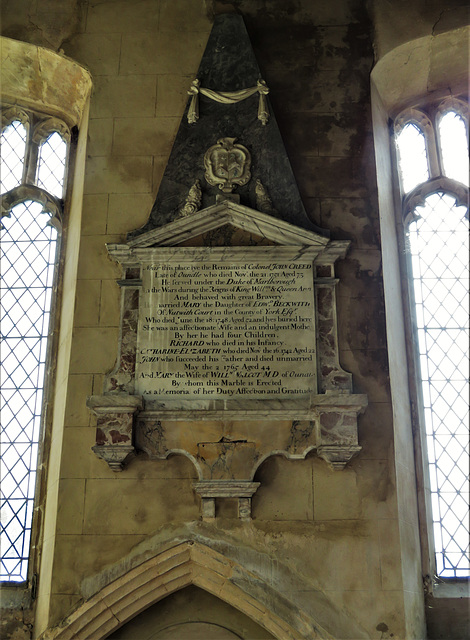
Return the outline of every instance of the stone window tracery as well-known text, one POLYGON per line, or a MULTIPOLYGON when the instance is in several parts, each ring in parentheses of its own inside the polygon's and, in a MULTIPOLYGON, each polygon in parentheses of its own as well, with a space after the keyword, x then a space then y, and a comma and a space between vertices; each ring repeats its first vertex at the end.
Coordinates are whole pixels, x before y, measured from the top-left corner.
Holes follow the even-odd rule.
POLYGON ((68 127, 61 121, 11 106, 2 112, 0 179, 1 229, 1 276, 0 303, 2 332, 1 371, 2 454, 1 459, 1 581, 22 582, 27 580, 38 459, 41 441, 44 389, 47 378, 47 361, 53 327, 51 312, 54 295, 58 244, 62 218, 62 204, 66 183, 66 168, 70 137, 68 127))
POLYGON ((407 265, 410 278, 409 296, 412 309, 412 338, 416 376, 419 380, 417 398, 418 414, 423 427, 423 438, 427 445, 424 454, 426 484, 432 513, 431 539, 435 554, 434 572, 441 578, 469 577, 470 573, 468 553, 469 528, 468 521, 469 434, 468 411, 469 311, 468 172, 468 117, 465 102, 451 98, 426 111, 414 109, 404 112, 395 120, 395 130, 407 250, 407 265))

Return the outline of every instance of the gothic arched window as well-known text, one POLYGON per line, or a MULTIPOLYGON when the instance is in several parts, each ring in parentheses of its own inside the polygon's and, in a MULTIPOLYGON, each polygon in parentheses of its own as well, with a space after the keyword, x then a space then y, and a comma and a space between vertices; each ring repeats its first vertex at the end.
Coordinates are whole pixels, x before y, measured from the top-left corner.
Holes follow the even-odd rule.
POLYGON ((468 144, 468 122, 465 103, 449 98, 435 109, 406 111, 395 121, 395 129, 406 236, 408 269, 410 277, 409 295, 412 309, 412 338, 417 376, 417 412, 424 431, 427 491, 432 513, 432 534, 435 557, 435 573, 441 578, 456 578, 469 576, 469 447, 468 377, 469 367, 469 293, 468 144))
POLYGON ((0 239, 1 250, 0 299, 1 323, 1 475, 1 581, 22 582, 27 580, 38 458, 41 443, 42 419, 49 349, 53 325, 50 319, 54 296, 57 248, 62 216, 62 200, 65 188, 66 168, 70 134, 65 124, 54 118, 48 118, 13 107, 2 112, 0 179, 1 222, 0 239))

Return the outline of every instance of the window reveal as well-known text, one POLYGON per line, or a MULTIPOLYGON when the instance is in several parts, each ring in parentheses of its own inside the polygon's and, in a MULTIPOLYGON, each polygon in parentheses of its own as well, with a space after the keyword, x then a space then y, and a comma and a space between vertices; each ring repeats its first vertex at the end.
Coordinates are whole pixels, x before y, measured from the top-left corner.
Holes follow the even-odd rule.
POLYGON ((406 234, 409 252, 409 267, 412 284, 411 297, 414 310, 417 343, 415 351, 417 355, 429 471, 436 573, 443 578, 467 577, 470 573, 468 553, 469 454, 468 378, 469 356, 469 276, 468 207, 461 204, 469 198, 461 184, 468 184, 468 140, 466 123, 464 119, 465 105, 454 100, 445 102, 437 109, 434 128, 429 117, 421 111, 411 110, 400 117, 396 124, 399 170, 407 224, 406 234))
POLYGON ((65 186, 68 133, 66 126, 55 119, 48 120, 15 108, 4 111, 0 171, 2 208, 6 212, 0 233, 1 249, 0 309, 1 313, 1 449, 1 581, 22 582, 27 580, 38 454, 41 438, 42 409, 48 345, 52 324, 50 318, 54 282, 61 201, 65 186))

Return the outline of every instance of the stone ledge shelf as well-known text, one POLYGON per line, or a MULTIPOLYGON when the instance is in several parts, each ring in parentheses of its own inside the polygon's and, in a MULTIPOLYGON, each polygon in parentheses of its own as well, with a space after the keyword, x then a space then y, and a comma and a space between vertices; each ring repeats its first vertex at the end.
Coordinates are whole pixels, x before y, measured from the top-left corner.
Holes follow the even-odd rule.
POLYGON ((203 520, 210 520, 215 518, 215 498, 238 498, 238 515, 241 520, 251 520, 251 501, 252 497, 260 485, 258 482, 223 480, 207 480, 194 483, 193 487, 202 500, 202 516, 203 520))
POLYGON ((120 471, 131 455, 140 450, 153 459, 165 459, 171 454, 185 455, 192 461, 202 482, 251 482, 260 464, 271 455, 282 455, 290 459, 303 459, 312 449, 334 469, 342 469, 360 449, 357 436, 357 417, 367 407, 367 397, 362 394, 350 394, 343 392, 329 392, 312 396, 313 405, 307 410, 245 411, 145 410, 142 397, 122 394, 112 394, 88 397, 88 406, 97 416, 96 445, 92 448, 96 455, 106 461, 114 471, 120 471), (188 422, 193 426, 188 431, 188 422))

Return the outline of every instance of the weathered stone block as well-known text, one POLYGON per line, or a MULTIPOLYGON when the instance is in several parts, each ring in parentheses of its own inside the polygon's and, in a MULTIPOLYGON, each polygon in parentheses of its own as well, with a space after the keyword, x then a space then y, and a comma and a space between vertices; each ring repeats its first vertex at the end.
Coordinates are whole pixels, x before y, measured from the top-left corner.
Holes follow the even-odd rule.
POLYGON ((331 231, 333 238, 352 241, 352 248, 357 247, 363 249, 377 248, 380 243, 380 237, 377 213, 373 204, 369 199, 353 198, 321 198, 321 224, 331 231))
POLYGON ((109 157, 94 157, 89 159, 85 181, 85 190, 88 194, 92 193, 147 193, 152 191, 152 158, 148 156, 120 157, 113 156, 109 157))
POLYGON ((186 75, 180 75, 175 73, 170 75, 157 75, 157 92, 156 115, 165 117, 176 117, 182 114, 189 98, 188 91, 194 78, 194 73, 189 73, 186 75))
POLYGON ((84 530, 87 534, 114 534, 139 535, 152 532, 166 523, 198 519, 199 515, 197 502, 189 480, 175 480, 170 483, 155 479, 150 480, 128 479, 124 477, 117 482, 115 479, 91 480, 87 483, 87 491, 85 497, 84 530), (138 502, 131 500, 123 500, 123 496, 129 496, 134 494, 139 496, 138 502))
POLYGON ((169 117, 159 118, 139 118, 138 122, 133 118, 117 118, 114 122, 113 152, 117 155, 134 156, 137 150, 140 155, 165 155, 170 153, 179 123, 179 118, 169 117))
POLYGON ((400 533, 400 527, 397 519, 386 519, 377 521, 377 529, 379 538, 380 558, 381 582, 382 590, 389 591, 399 590, 403 588, 403 578, 401 565, 396 562, 395 550, 399 547, 400 533))
MULTIPOLYGON (((78 426, 66 427, 64 431, 61 470, 61 477, 66 479, 71 478, 80 478, 107 477, 114 476, 107 466, 97 459, 94 455, 90 455, 90 451, 95 442, 95 429, 91 426, 82 427, 78 426)), ((80 397, 83 402, 83 396, 80 397)))
MULTIPOLYGON (((144 540, 145 536, 141 534, 131 535, 120 535, 117 530, 110 535, 103 533, 98 526, 93 536, 85 535, 58 535, 56 541, 56 558, 57 570, 54 574, 51 584, 51 594, 73 594, 78 595, 80 591, 80 584, 84 577, 94 574, 103 569, 106 565, 119 561, 122 556, 130 552, 132 548, 144 540)), ((70 611, 62 611, 62 617, 70 611)))
MULTIPOLYGON (((134 194, 122 193, 124 194, 110 194, 107 225, 107 232, 110 234, 125 234, 136 227, 143 226, 147 220, 155 197, 152 193, 134 194)), ((154 164, 159 164, 158 159, 154 159, 154 164)))
MULTIPOLYGON (((357 155, 362 153, 365 133, 366 120, 361 128, 358 123, 361 121, 356 112, 355 117, 348 112, 325 114, 318 114, 317 119, 318 143, 318 152, 320 156, 331 156, 333 157, 344 156, 348 157, 357 155)), ((357 111, 361 113, 362 120, 365 120, 363 106, 357 108, 357 111)))
POLYGON ((119 71, 119 62, 121 42, 121 35, 118 33, 99 34, 89 33, 81 33, 72 38, 64 43, 64 50, 66 54, 88 68, 94 76, 107 75, 117 75, 119 71))
POLYGON ((57 525, 56 530, 57 534, 81 534, 83 525, 83 508, 84 502, 83 497, 85 493, 85 479, 70 479, 61 479, 59 486, 57 521, 57 525))
POLYGON ((75 306, 74 321, 76 327, 95 326, 99 324, 100 303, 101 291, 101 280, 93 280, 78 280, 77 284, 75 306))
POLYGON ((369 184, 359 162, 353 158, 336 158, 312 156, 308 155, 291 159, 293 166, 301 191, 308 197, 350 197, 367 198, 369 190, 369 184))
POLYGON ((89 121, 87 152, 88 156, 110 156, 113 144, 113 138, 114 120, 111 118, 94 118, 89 121))
POLYGON ((312 460, 299 461, 287 460, 279 455, 268 459, 257 470, 255 479, 262 484, 253 498, 253 519, 258 520, 313 520, 314 506, 312 460), (293 492, 291 483, 296 487, 293 492))
POLYGON ((81 242, 80 249, 80 260, 78 272, 78 278, 82 280, 91 280, 95 281, 98 273, 102 279, 111 279, 119 277, 120 270, 108 259, 103 242, 116 236, 84 236, 81 242))
POLYGON ((117 329, 111 328, 77 328, 74 333, 74 341, 71 356, 70 373, 89 373, 98 372, 111 369, 115 361, 116 355, 115 345, 118 335, 117 329), (96 346, 97 342, 101 345, 101 349, 97 351, 96 346))
POLYGON ((122 44, 122 59, 120 71, 121 75, 142 74, 190 74, 195 76, 197 69, 198 61, 203 53, 203 49, 207 39, 207 33, 191 32, 185 32, 185 44, 176 50, 172 46, 175 39, 180 37, 177 32, 167 31, 163 32, 131 33, 125 31, 122 44))
POLYGON ((390 392, 388 378, 388 358, 386 349, 374 349, 362 350, 364 349, 346 350, 340 349, 340 360, 345 369, 353 374, 355 392, 359 393, 367 391, 369 401, 390 403, 390 392))
POLYGON ((120 291, 116 282, 109 280, 101 280, 100 304, 99 308, 100 312, 99 317, 99 322, 100 326, 119 326, 120 300, 120 291))
POLYGON ((106 220, 108 205, 108 193, 103 193, 101 194, 91 194, 83 196, 81 235, 98 235, 106 233, 106 220))
POLYGON ((339 334, 347 345, 352 349, 380 349, 386 347, 385 322, 385 313, 382 297, 354 298, 348 298, 341 296, 338 301, 340 326, 339 324, 339 334))
POLYGON ((98 76, 91 101, 90 118, 127 117, 149 117, 154 115, 156 96, 156 75, 141 75, 121 76, 98 76))
POLYGON ((391 453, 391 448, 393 445, 392 416, 392 406, 386 403, 380 403, 370 402, 367 411, 358 418, 358 438, 362 446, 361 459, 379 459, 388 460, 391 453))
POLYGON ((93 3, 88 8, 86 29, 88 33, 119 33, 148 31, 155 33, 158 28, 159 8, 159 4, 152 0, 140 0, 137 11, 134 3, 130 3, 125 0, 119 0, 114 2, 93 3))
POLYGON ((202 10, 201 6, 191 0, 179 0, 176 3, 171 0, 162 0, 160 11, 160 30, 181 31, 200 31, 208 33, 211 27, 211 23, 209 17, 209 12, 202 10))
POLYGON ((84 375, 74 375, 69 377, 69 384, 74 388, 74 393, 67 396, 65 415, 64 419, 65 425, 70 427, 81 426, 87 426, 90 422, 90 413, 84 404, 82 400, 92 393, 92 374, 86 374, 84 375))

